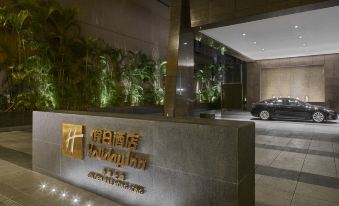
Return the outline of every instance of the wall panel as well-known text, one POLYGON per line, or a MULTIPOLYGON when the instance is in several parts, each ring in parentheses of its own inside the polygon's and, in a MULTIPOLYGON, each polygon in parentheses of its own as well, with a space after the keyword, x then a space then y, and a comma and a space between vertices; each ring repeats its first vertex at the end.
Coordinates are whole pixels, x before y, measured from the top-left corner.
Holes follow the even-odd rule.
POLYGON ((298 98, 304 101, 307 99, 311 102, 325 102, 325 87, 324 66, 306 66, 304 67, 298 67, 276 68, 262 68, 260 84, 261 88, 261 100, 268 99, 274 97, 291 97, 298 98))
MULTIPOLYGON (((324 66, 324 91, 325 105, 330 107, 339 111, 339 54, 332 54, 328 55, 323 55, 313 56, 299 57, 279 59, 268 60, 264 60, 248 63, 247 91, 248 109, 250 109, 252 103, 259 101, 261 96, 260 87, 260 80, 262 68, 279 68, 283 67, 288 68, 312 67, 322 65, 324 66)), ((303 74, 310 77, 307 78, 313 78, 313 73, 303 74)), ((312 79, 313 82, 320 81, 316 79, 312 79)))
POLYGON ((191 21, 192 27, 203 26, 203 25, 212 24, 223 22, 232 21, 238 18, 242 18, 281 10, 289 9, 294 7, 303 6, 316 3, 323 2, 330 2, 330 1, 323 0, 260 0, 198 0, 190 0, 191 12, 191 21))
POLYGON ((144 52, 150 56, 166 58, 167 54, 167 49, 170 17, 169 16, 170 9, 166 6, 155 0, 149 1, 151 0, 57 0, 63 5, 67 7, 75 7, 79 8, 79 14, 78 19, 82 29, 82 34, 103 39, 113 47, 130 50, 139 50, 144 52))

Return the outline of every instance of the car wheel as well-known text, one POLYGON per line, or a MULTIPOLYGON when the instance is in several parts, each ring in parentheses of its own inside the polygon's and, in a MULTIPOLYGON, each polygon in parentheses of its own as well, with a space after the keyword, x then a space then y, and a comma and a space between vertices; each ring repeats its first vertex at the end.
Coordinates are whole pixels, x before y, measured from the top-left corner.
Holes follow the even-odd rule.
POLYGON ((313 121, 314 121, 318 123, 324 122, 325 118, 325 117, 324 113, 323 113, 319 111, 315 112, 314 112, 312 116, 313 121))
POLYGON ((266 110, 262 110, 259 114, 260 119, 265 120, 266 120, 270 119, 270 113, 266 110))

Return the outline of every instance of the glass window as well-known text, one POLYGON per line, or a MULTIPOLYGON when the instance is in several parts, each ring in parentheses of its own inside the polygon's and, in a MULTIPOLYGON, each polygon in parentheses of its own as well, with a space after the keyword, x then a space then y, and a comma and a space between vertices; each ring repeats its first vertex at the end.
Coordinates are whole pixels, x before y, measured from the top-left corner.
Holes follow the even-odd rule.
POLYGON ((294 99, 287 99, 287 105, 291 106, 295 106, 299 105, 299 101, 294 99))
POLYGON ((283 100, 281 99, 276 99, 274 102, 275 105, 283 105, 283 100))
POLYGON ((273 103, 274 100, 273 99, 270 99, 262 101, 259 103, 267 103, 265 104, 269 103, 269 104, 273 103))

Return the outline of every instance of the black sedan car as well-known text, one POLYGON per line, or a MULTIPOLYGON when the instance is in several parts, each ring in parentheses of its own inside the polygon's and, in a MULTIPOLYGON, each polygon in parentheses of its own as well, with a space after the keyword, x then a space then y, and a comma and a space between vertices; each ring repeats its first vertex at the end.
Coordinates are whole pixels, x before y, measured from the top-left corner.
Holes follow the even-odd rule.
POLYGON ((330 109, 325 107, 312 105, 308 103, 300 101, 300 100, 292 98, 273 98, 275 99, 270 99, 255 103, 252 106, 251 114, 256 117, 258 117, 263 120, 276 119, 291 119, 308 120, 312 120, 316 122, 323 122, 327 120, 334 120, 338 119, 338 114, 334 111, 330 109))

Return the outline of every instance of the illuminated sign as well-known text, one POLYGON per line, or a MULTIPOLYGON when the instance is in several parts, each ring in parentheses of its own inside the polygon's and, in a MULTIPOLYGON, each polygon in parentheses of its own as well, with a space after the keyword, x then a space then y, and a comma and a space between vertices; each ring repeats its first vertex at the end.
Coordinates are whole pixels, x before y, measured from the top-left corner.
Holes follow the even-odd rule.
MULTIPOLYGON (((138 148, 141 137, 138 133, 132 132, 116 131, 112 131, 100 129, 93 129, 91 135, 87 144, 85 153, 87 157, 97 160, 110 162, 113 166, 121 169, 127 167, 133 168, 137 170, 145 170, 146 168, 147 160, 139 154, 134 153, 138 148)), ((83 131, 84 125, 62 124, 62 154, 65 156, 80 160, 83 160, 84 149, 84 145, 83 141, 84 135, 83 131)), ((87 176, 92 179, 100 181, 122 189, 125 189, 140 194, 144 194, 145 190, 143 186, 126 181, 127 174, 116 169, 104 168, 102 173, 90 171, 87 176)))
POLYGON ((65 156, 80 160, 83 160, 83 153, 84 155, 83 148, 83 140, 84 136, 83 131, 83 125, 66 124, 62 124, 62 154, 65 156))
POLYGON ((87 156, 93 158, 100 160, 107 161, 111 163, 115 166, 119 168, 124 167, 130 167, 144 170, 146 166, 147 161, 143 158, 135 155, 133 151, 136 150, 139 143, 140 138, 139 134, 135 133, 130 133, 118 131, 109 131, 98 129, 93 129, 91 137, 91 143, 87 144, 87 156), (126 149, 129 151, 119 151, 114 148, 126 149))

